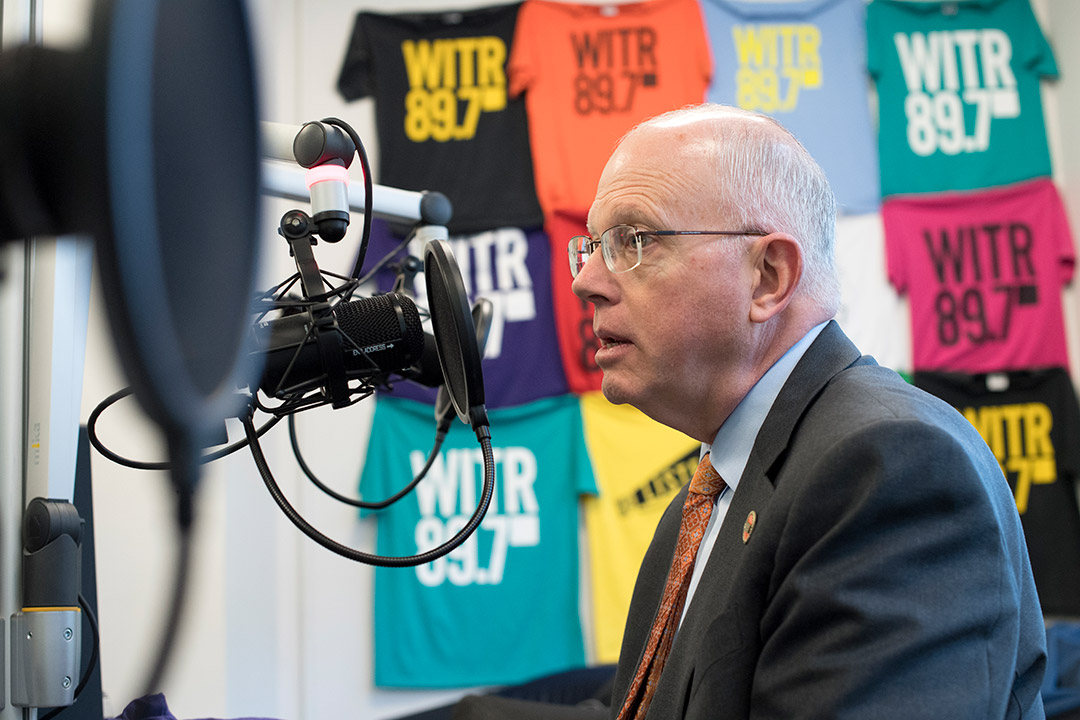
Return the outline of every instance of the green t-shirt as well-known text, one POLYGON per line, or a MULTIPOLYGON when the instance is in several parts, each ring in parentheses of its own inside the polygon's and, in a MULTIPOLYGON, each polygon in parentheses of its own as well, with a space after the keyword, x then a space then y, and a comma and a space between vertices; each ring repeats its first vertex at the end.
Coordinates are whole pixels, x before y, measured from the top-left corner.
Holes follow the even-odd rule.
MULTIPOLYGON (((595 493, 595 483, 584 440, 579 400, 567 395, 489 412, 496 473, 495 491, 485 519, 473 535, 449 555, 415 568, 375 568, 375 685, 387 687, 454 687, 513 684, 586 664, 579 610, 578 500, 581 493, 595 493)), ((468 522, 481 496, 484 458, 474 433, 456 420, 434 464, 412 493, 377 515, 377 554, 407 557, 433 548, 447 540, 468 522)), ((395 494, 423 467, 433 443, 435 424, 430 404, 382 396, 377 401, 367 455, 359 486, 362 498, 377 502, 395 494)))
POLYGON ((868 67, 877 85, 879 113, 879 153, 883 195, 966 190, 1002 185, 1052 174, 1041 102, 1040 79, 1058 76, 1054 57, 1027 0, 974 0, 934 2, 912 2, 904 0, 873 0, 867 11, 868 67))

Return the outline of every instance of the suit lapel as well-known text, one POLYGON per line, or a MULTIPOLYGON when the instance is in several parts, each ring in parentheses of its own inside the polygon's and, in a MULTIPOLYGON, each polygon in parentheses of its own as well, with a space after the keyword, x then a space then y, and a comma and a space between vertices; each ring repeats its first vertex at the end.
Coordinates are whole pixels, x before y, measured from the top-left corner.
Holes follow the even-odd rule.
MULTIPOLYGON (((662 684, 675 683, 664 695, 673 698, 686 697, 693 677, 694 652, 679 652, 680 641, 692 643, 701 638, 722 609, 728 606, 737 567, 746 546, 743 537, 752 510, 754 524, 768 521, 766 511, 775 486, 776 476, 794 430, 816 396, 835 375, 859 360, 861 355, 835 322, 829 322, 799 361, 781 390, 760 431, 722 525, 691 605, 688 609, 662 679, 662 684)), ((669 559, 678 531, 678 518, 672 527, 663 528, 663 546, 669 559)))
POLYGON ((743 533, 748 515, 753 509, 758 516, 772 494, 777 473, 793 432, 814 399, 835 375, 858 360, 862 355, 833 321, 826 326, 798 362, 777 397, 760 430, 719 534, 707 567, 707 575, 724 577, 734 564, 743 541, 743 533))

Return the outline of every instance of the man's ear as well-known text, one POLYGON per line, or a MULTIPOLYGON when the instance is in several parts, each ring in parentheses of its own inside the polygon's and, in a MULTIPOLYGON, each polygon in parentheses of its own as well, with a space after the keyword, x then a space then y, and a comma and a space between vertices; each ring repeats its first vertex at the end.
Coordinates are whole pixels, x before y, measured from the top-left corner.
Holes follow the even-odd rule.
POLYGON ((803 260, 801 247, 792 236, 784 233, 773 233, 758 239, 751 250, 754 263, 754 283, 752 289, 750 320, 757 323, 764 323, 782 311, 789 303, 794 295, 802 274, 803 260))

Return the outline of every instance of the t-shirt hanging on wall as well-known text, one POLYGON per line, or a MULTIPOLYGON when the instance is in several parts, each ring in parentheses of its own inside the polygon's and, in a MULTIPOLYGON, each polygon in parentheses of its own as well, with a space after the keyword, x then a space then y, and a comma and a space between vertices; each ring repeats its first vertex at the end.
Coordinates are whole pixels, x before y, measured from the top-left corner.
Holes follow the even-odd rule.
POLYGON ((825 170, 843 213, 876 213, 880 204, 878 167, 865 67, 866 45, 866 0, 800 0, 766 3, 743 0, 702 0, 702 7, 713 54, 714 72, 707 99, 774 116, 801 141, 825 170))
POLYGON ((1056 61, 1027 0, 974 0, 935 2, 911 2, 904 0, 873 0, 867 11, 869 70, 876 82, 879 101, 879 150, 883 195, 985 188, 1052 174, 1042 108, 1040 79, 1057 75, 1056 61))
POLYGON ((595 360, 595 354, 600 342, 593 331, 593 304, 574 296, 571 288, 572 283, 567 250, 570 239, 587 233, 586 222, 586 212, 555 211, 547 217, 546 230, 550 238, 552 261, 551 270, 554 314, 559 348, 568 385, 572 392, 580 394, 601 389, 602 372, 595 360))
POLYGON ((454 203, 450 231, 463 234, 505 226, 533 227, 543 224, 534 186, 524 102, 508 98, 505 66, 520 4, 513 4, 460 12, 388 15, 365 12, 358 13, 337 86, 345 100, 374 97, 379 147, 377 181, 384 185, 417 191, 432 190, 444 193, 454 203))
MULTIPOLYGON (((374 613, 375 685, 389 687, 455 687, 520 683, 547 674, 585 665, 579 610, 578 500, 580 494, 596 492, 591 465, 585 448, 579 400, 571 395, 489 412, 497 481, 489 509, 477 532, 447 556, 413 568, 376 568, 374 613)), ((412 493, 377 515, 377 554, 408 557, 437 547, 466 525, 482 495, 483 455, 470 428, 455 422, 430 470, 412 493)), ((435 432, 429 405, 382 395, 377 401, 360 490, 363 499, 382 500, 403 487, 425 465, 435 432)))
POLYGON ((508 67, 511 97, 525 94, 537 191, 545 214, 560 209, 587 211, 593 200, 599 177, 617 140, 637 123, 661 112, 703 101, 711 72, 711 61, 698 0, 660 0, 603 5, 527 0, 521 8, 508 67))
POLYGON ((915 373, 914 384, 944 399, 962 412, 983 436, 1000 463, 1013 491, 1021 517, 1040 601, 1045 614, 1080 615, 1080 513, 1077 506, 1075 483, 1080 475, 1080 407, 1066 369, 1052 368, 1044 370, 982 375, 935 373, 915 373))
MULTIPOLYGON (((551 293, 551 259, 548 239, 542 228, 526 229, 507 227, 471 234, 450 236, 449 242, 461 272, 470 304, 482 296, 493 303, 493 314, 482 363, 486 406, 490 409, 515 405, 567 393, 567 385, 558 350, 551 293)), ((384 222, 374 220, 366 258, 377 261, 399 248, 376 277, 378 290, 386 292, 392 289, 401 262, 408 256, 423 258, 423 249, 416 240, 402 248, 402 240, 393 236, 384 222)), ((428 307, 425 276, 421 268, 406 291, 421 309, 427 332, 432 331, 426 311, 428 307)), ((401 382, 394 386, 393 395, 434 404, 436 391, 411 382, 401 382)))
POLYGON ((589 545, 596 660, 601 663, 617 662, 629 604, 640 565, 661 516, 672 498, 693 476, 699 460, 700 443, 677 431, 656 422, 629 405, 613 405, 598 392, 582 395, 581 404, 586 440, 595 470, 599 496, 584 499, 585 519, 589 545))
POLYGON ((1046 178, 990 190, 917 197, 887 199, 883 204, 888 274, 898 291, 909 295, 912 333, 913 369, 967 372, 971 373, 1068 365, 1061 289, 1072 277, 1075 259, 1072 237, 1060 197, 1052 181, 1046 178))

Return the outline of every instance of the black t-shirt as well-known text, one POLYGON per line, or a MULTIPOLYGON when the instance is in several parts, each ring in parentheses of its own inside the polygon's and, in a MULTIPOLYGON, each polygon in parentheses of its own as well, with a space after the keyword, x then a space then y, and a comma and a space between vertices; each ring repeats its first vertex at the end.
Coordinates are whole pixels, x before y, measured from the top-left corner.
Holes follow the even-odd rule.
POLYGON ((375 100, 379 158, 376 180, 383 185, 415 191, 440 191, 451 200, 454 212, 448 228, 453 233, 473 233, 507 226, 530 227, 542 225, 542 215, 536 195, 524 100, 507 97, 506 66, 520 3, 460 12, 389 14, 359 12, 338 81, 338 90, 347 101, 369 96, 375 100))
POLYGON ((1080 470, 1080 410, 1071 380, 1064 367, 972 375, 953 373, 915 372, 914 384, 953 405, 977 428, 997 458, 1014 493, 1024 529, 1036 585, 1045 615, 1080 615, 1080 521, 1075 486, 1080 470))

